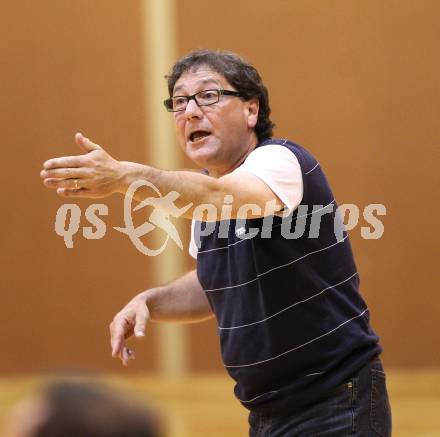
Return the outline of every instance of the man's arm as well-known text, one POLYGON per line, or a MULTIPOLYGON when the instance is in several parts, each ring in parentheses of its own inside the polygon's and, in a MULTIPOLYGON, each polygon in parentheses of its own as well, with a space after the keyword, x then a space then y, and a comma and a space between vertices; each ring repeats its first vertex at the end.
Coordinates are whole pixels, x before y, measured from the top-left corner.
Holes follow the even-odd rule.
POLYGON ((164 286, 154 288, 145 292, 146 303, 149 309, 151 320, 155 322, 170 322, 191 323, 203 321, 213 317, 211 307, 199 281, 197 275, 196 270, 192 270, 179 278, 164 286))
POLYGON ((195 270, 188 273, 166 285, 144 291, 133 298, 114 318, 110 325, 112 355, 121 359, 124 365, 131 359, 135 357, 134 351, 126 346, 125 341, 132 336, 141 337, 145 335, 146 324, 149 320, 156 321, 190 323, 204 321, 214 316, 206 296, 200 284, 195 270))
MULTIPOLYGON (((51 159, 45 162, 41 175, 46 186, 57 189, 57 193, 62 196, 71 197, 102 198, 114 193, 125 193, 132 182, 142 179, 150 182, 164 195, 174 190, 180 195, 174 202, 177 208, 183 208, 192 202, 192 207, 186 210, 182 217, 193 218, 194 208, 202 204, 211 204, 220 212, 225 202, 225 196, 232 195, 233 199, 230 217, 237 218, 240 207, 247 204, 258 205, 260 213, 253 211, 252 215, 256 217, 265 215, 266 204, 273 204, 273 209, 269 214, 282 209, 283 203, 265 183, 254 175, 242 173, 238 175, 233 173, 217 178, 190 171, 167 171, 136 163, 115 160, 99 146, 77 133, 75 140, 79 147, 86 153, 78 156, 64 157, 51 159)), ((151 196, 152 192, 148 187, 140 187, 134 195, 136 200, 143 201, 146 197, 151 196)))

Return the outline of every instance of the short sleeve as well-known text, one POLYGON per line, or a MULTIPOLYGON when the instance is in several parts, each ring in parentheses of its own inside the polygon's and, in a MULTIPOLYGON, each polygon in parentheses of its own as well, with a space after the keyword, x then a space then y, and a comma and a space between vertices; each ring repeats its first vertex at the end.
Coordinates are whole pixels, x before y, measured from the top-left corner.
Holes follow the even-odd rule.
POLYGON ((302 201, 303 193, 303 179, 300 165, 296 156, 286 147, 274 144, 270 144, 262 147, 257 148, 251 152, 243 163, 234 172, 244 171, 253 174, 262 180, 274 193, 283 203, 290 212, 295 210, 302 201))
POLYGON ((195 233, 195 222, 193 219, 191 222, 191 236, 188 251, 191 256, 195 259, 197 259, 198 249, 195 240, 194 231, 195 233))

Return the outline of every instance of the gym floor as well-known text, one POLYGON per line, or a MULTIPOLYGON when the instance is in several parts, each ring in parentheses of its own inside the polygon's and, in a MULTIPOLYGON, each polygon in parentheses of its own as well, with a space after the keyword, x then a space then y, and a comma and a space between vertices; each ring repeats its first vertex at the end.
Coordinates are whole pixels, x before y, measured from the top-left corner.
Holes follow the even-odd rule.
MULTIPOLYGON (((153 405, 164 415, 167 425, 169 437, 232 437, 247 436, 247 411, 239 405, 232 393, 233 383, 226 375, 216 374, 208 374, 175 379, 164 378, 159 376, 141 374, 136 376, 123 377, 111 375, 102 375, 101 379, 105 382, 112 384, 129 391, 153 405)), ((392 369, 387 371, 387 377, 393 416, 393 437, 440 437, 440 369, 426 369, 402 370, 392 369)), ((39 376, 2 376, 0 380, 0 429, 11 406, 18 400, 33 390, 45 377, 39 376)))

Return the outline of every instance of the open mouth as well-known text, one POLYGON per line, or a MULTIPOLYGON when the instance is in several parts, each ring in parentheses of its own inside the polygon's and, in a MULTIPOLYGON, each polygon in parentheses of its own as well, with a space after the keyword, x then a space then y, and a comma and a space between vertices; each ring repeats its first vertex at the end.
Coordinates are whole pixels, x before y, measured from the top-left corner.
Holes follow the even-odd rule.
POLYGON ((200 141, 204 139, 210 135, 210 132, 201 130, 197 130, 199 131, 195 131, 190 134, 189 138, 191 142, 195 142, 200 141))

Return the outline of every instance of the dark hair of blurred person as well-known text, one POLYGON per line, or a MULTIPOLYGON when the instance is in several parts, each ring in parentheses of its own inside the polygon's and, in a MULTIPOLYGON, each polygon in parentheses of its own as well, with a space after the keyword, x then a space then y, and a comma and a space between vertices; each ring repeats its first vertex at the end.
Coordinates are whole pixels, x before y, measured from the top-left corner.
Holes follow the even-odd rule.
POLYGON ((96 384, 68 381, 57 381, 43 387, 38 393, 17 406, 10 420, 12 431, 7 435, 13 437, 162 437, 158 416, 138 402, 112 388, 96 384))

